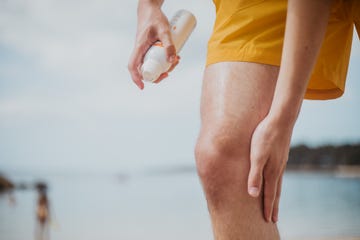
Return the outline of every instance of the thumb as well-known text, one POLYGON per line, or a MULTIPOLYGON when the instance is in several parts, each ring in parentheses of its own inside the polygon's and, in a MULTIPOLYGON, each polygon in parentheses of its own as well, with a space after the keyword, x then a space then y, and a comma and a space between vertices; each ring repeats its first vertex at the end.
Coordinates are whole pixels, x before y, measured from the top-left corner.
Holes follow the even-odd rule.
POLYGON ((262 184, 263 180, 263 176, 264 162, 266 161, 262 161, 262 159, 258 157, 251 157, 250 163, 251 163, 248 179, 248 193, 253 197, 258 197, 261 191, 262 184))
POLYGON ((176 49, 174 44, 172 40, 170 30, 169 31, 165 31, 159 36, 160 40, 163 44, 164 48, 166 52, 166 55, 168 62, 173 63, 175 62, 176 58, 176 49))

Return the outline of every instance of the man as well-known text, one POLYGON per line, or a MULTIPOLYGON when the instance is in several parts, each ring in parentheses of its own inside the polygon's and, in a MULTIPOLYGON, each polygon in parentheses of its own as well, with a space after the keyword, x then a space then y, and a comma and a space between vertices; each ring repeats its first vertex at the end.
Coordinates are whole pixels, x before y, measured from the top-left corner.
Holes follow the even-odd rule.
MULTIPOLYGON (((220 240, 255 239, 279 239, 279 234, 276 226, 282 178, 288 155, 291 136, 304 96, 310 99, 329 99, 341 96, 344 90, 345 81, 350 52, 354 21, 359 34, 360 16, 360 1, 322 0, 317 1, 307 0, 214 0, 216 8, 216 19, 213 33, 208 44, 207 66, 204 75, 201 105, 201 128, 195 151, 198 172, 202 182, 212 222, 215 239, 220 240)), ((138 11, 138 26, 135 47, 129 63, 129 70, 135 83, 140 89, 144 87, 139 69, 148 48, 157 40, 162 41, 166 50, 169 62, 174 66, 179 62, 171 39, 168 21, 161 10, 162 0, 139 0, 138 11)), ((159 77, 158 82, 167 77, 167 72, 159 77)))

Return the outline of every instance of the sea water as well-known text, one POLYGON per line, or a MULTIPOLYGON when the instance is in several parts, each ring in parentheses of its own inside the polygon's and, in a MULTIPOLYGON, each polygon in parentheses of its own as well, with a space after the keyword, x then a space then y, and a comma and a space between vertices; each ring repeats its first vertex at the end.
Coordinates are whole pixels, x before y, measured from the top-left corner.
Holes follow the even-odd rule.
MULTIPOLYGON (((172 172, 159 172, 139 171, 132 174, 103 174, 55 173, 47 174, 15 173, 10 176, 17 182, 33 182, 39 179, 46 181, 49 185, 49 196, 52 219, 50 225, 50 239, 85 240, 111 239, 130 240, 157 239, 157 240, 212 239, 211 228, 206 205, 199 181, 194 171, 172 172)), ((299 239, 344 236, 351 236, 360 237, 360 178, 339 178, 329 174, 303 173, 286 173, 284 179, 281 203, 279 227, 283 239, 299 239)), ((0 195, 0 240, 13 240, 34 239, 36 201, 37 197, 36 192, 32 190, 14 191, 16 202, 15 206, 10 206, 6 195, 0 195)))

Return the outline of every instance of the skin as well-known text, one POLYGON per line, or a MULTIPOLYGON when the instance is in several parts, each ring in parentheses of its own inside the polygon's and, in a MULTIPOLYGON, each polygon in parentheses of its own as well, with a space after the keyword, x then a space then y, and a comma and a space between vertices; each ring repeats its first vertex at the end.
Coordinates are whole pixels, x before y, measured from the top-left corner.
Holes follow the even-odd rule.
POLYGON ((140 0, 138 6, 137 15, 138 13, 138 20, 137 31, 134 49, 129 61, 128 68, 133 81, 141 90, 144 89, 144 84, 142 81, 143 78, 140 69, 145 55, 148 49, 157 41, 162 41, 166 53, 168 62, 172 64, 168 72, 161 74, 159 78, 153 82, 158 83, 165 78, 168 77, 168 73, 173 70, 178 63, 180 58, 176 54, 176 50, 171 38, 170 31, 169 21, 161 10, 163 0, 140 0))
MULTIPOLYGON (((280 70, 277 66, 267 66, 262 64, 238 62, 234 63, 221 63, 210 65, 205 69, 202 97, 201 111, 202 125, 196 149, 196 156, 198 171, 204 187, 216 240, 229 239, 279 239, 276 225, 267 222, 277 222, 282 178, 288 155, 291 136, 300 109, 307 85, 324 37, 332 1, 328 0, 288 0, 286 29, 280 70)), ((157 40, 162 41, 166 50, 168 59, 175 67, 178 61, 171 39, 169 24, 161 10, 162 0, 140 0, 138 10, 138 26, 135 47, 129 62, 129 70, 133 80, 139 88, 143 90, 142 76, 138 69, 148 48, 157 40)), ((159 82, 169 74, 165 73, 156 81, 159 82)))

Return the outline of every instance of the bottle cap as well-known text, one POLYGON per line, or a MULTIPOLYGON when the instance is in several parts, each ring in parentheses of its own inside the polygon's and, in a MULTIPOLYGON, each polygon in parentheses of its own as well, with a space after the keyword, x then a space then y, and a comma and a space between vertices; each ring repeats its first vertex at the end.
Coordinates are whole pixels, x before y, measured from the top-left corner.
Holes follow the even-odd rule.
POLYGON ((160 63, 152 59, 146 59, 141 68, 142 73, 144 81, 147 81, 152 82, 159 78, 163 70, 162 71, 162 67, 160 63))

